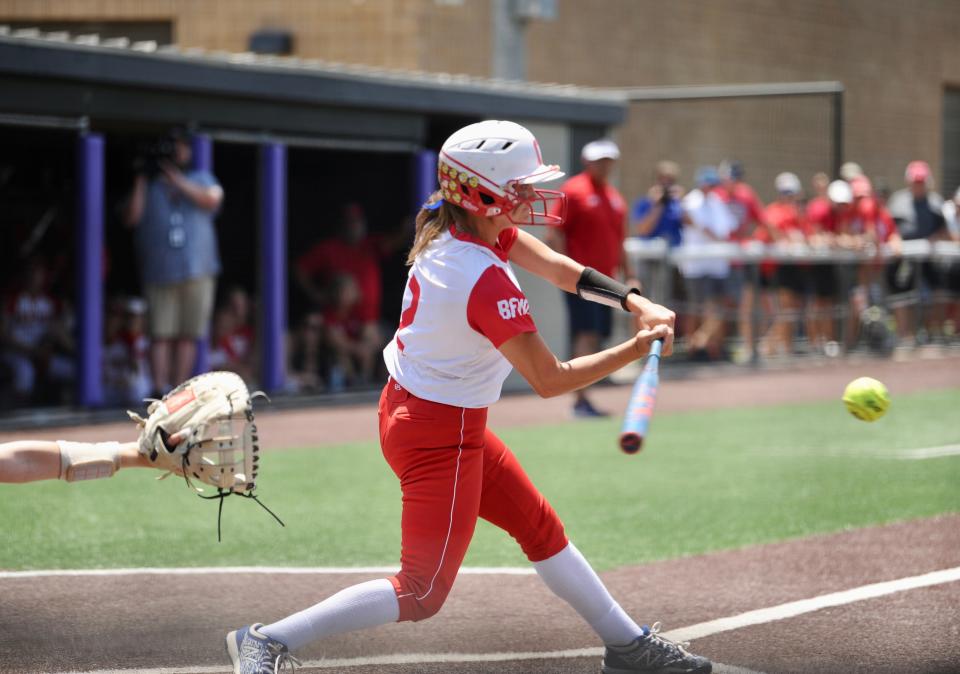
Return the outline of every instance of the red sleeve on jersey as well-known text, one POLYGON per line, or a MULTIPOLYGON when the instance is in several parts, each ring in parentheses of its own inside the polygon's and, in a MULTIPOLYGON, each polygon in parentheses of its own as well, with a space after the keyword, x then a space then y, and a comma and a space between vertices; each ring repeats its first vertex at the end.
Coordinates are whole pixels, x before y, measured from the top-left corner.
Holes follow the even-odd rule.
POLYGON ((472 289, 467 305, 467 322, 474 330, 488 338, 497 348, 506 341, 520 333, 538 331, 529 312, 529 304, 523 293, 510 279, 504 270, 496 265, 491 265, 481 275, 472 289))

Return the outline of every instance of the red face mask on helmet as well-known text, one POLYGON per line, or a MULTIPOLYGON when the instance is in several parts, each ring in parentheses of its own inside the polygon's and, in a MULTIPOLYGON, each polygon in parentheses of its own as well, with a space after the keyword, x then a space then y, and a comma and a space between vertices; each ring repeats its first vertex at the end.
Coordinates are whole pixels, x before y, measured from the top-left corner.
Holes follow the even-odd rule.
POLYGON ((513 122, 491 120, 467 126, 453 134, 444 144, 440 153, 438 172, 441 194, 445 200, 480 216, 489 217, 503 214, 513 223, 519 225, 561 225, 566 211, 566 196, 560 191, 535 188, 535 184, 557 179, 565 174, 555 165, 544 165, 536 139, 527 129, 513 122))

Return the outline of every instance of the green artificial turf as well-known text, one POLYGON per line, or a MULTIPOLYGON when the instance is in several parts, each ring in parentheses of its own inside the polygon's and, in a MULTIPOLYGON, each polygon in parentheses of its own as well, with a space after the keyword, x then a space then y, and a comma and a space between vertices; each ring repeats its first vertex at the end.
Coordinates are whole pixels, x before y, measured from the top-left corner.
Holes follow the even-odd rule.
MULTIPOLYGON (((644 452, 628 457, 615 448, 618 420, 564 422, 542 427, 504 430, 501 434, 564 520, 570 537, 599 569, 960 510, 960 456, 908 461, 893 458, 895 450, 960 443, 960 389, 898 396, 886 418, 871 424, 857 421, 837 402, 656 415, 644 452)), ((396 564, 399 556, 399 486, 374 443, 357 443, 343 446, 268 452, 263 460, 260 498, 288 524, 284 530, 252 501, 231 497, 224 504, 223 543, 216 542, 216 503, 198 499, 177 479, 154 482, 154 472, 126 470, 112 479, 71 485, 59 482, 0 486, 0 569, 237 565, 351 566, 396 564)), ((514 541, 489 524, 480 523, 466 565, 525 565, 514 541)))

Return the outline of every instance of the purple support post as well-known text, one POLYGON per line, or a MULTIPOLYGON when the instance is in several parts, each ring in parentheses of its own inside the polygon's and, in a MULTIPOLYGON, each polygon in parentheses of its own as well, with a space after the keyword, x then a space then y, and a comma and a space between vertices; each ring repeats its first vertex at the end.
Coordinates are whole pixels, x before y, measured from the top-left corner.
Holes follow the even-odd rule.
POLYGON ((415 215, 419 211, 421 206, 426 200, 437 188, 437 164, 438 158, 437 153, 431 150, 420 150, 415 153, 413 159, 414 169, 413 192, 413 206, 412 211, 415 215))
MULTIPOLYGON (((212 142, 210 136, 206 134, 194 134, 191 139, 193 169, 213 172, 213 161, 212 142)), ((196 340, 196 356, 193 373, 195 375, 209 371, 210 343, 209 333, 210 325, 206 335, 196 340)))
POLYGON ((192 156, 192 164, 195 169, 213 172, 213 149, 211 137, 207 134, 199 133, 191 136, 192 156))
POLYGON ((260 149, 260 193, 261 211, 260 234, 261 267, 260 308, 260 337, 262 362, 261 381, 263 389, 267 392, 283 391, 285 384, 285 336, 287 325, 287 267, 286 233, 287 217, 287 179, 286 146, 280 143, 264 143, 260 149))
POLYGON ((101 134, 84 133, 79 136, 76 147, 76 167, 77 179, 75 239, 77 329, 77 401, 81 406, 94 407, 103 404, 102 359, 103 319, 103 284, 102 280, 104 236, 104 140, 101 134))

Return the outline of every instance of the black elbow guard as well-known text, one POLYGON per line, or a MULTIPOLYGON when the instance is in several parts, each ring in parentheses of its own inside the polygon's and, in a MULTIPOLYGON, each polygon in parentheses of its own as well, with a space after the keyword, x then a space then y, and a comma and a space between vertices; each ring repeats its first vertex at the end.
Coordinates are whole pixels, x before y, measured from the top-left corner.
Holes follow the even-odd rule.
POLYGON ((616 280, 589 267, 585 267, 576 286, 578 296, 584 299, 627 311, 626 301, 630 294, 640 294, 640 289, 628 286, 616 280))

